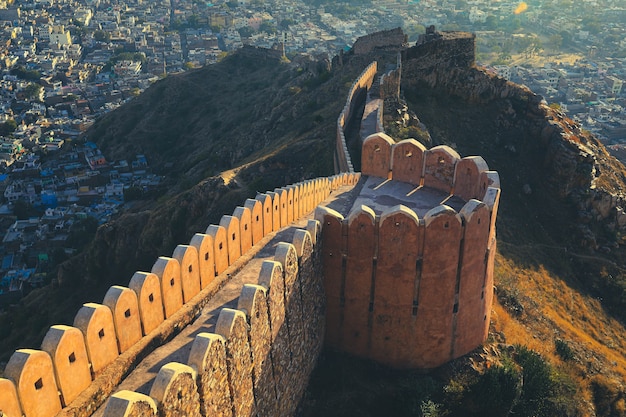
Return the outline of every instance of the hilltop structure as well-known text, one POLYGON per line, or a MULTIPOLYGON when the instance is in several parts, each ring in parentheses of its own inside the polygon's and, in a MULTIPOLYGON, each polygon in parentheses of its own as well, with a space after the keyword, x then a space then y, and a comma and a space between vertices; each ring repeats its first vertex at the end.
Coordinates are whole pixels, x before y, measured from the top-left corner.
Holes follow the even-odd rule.
MULTIPOLYGON (((486 339, 493 293, 493 262, 495 251, 495 223, 500 190, 498 177, 479 156, 463 158, 444 145, 429 150, 414 140, 396 142, 382 132, 382 123, 374 123, 374 131, 362 142, 361 173, 354 172, 343 129, 374 83, 378 68, 374 61, 353 84, 337 124, 336 166, 342 174, 307 181, 258 195, 186 243, 177 247, 171 257, 158 257, 150 272, 137 272, 126 287, 112 286, 101 303, 86 303, 76 315, 73 326, 52 326, 39 349, 20 349, 11 357, 0 385, 0 411, 11 417, 88 416, 179 415, 286 416, 294 414, 323 345, 336 348, 400 368, 434 368, 475 348, 486 339), (154 350, 181 344, 168 355, 154 350)), ((383 81, 398 82, 399 76, 388 75, 383 81)), ((373 49, 386 43, 376 36, 373 49)), ((366 38, 359 46, 369 50, 366 38)), ((392 31, 394 46, 400 38, 392 31)), ((382 121, 382 106, 375 117, 382 121)), ((383 86, 380 91, 397 91, 383 86)))

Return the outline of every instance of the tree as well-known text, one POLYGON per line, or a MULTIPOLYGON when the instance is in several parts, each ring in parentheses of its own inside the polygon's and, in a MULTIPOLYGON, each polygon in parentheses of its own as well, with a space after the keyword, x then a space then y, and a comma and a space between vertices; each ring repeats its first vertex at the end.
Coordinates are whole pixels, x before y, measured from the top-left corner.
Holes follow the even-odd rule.
POLYGON ((296 22, 292 19, 286 18, 288 19, 284 19, 279 23, 278 27, 282 30, 285 30, 289 28, 289 26, 294 25, 296 22))
POLYGON ((277 29, 275 25, 269 22, 262 22, 259 28, 259 31, 268 33, 269 34, 273 34, 277 32, 277 29))
POLYGON ((13 212, 16 217, 20 220, 25 220, 32 216, 34 216, 38 214, 31 204, 25 201, 20 199, 21 200, 16 200, 13 204, 13 212))
POLYGON ((95 40, 99 42, 109 42, 110 40, 110 34, 107 32, 101 30, 98 30, 94 31, 94 40, 95 40))
POLYGON ((25 86, 24 93, 28 99, 33 100, 39 100, 43 91, 43 87, 41 85, 33 83, 29 83, 26 87, 25 86))
POLYGON ((252 28, 247 26, 245 27, 239 28, 238 31, 241 37, 244 38, 249 38, 254 32, 252 28))
POLYGON ((3 136, 7 136, 14 132, 17 128, 17 124, 15 120, 14 119, 10 119, 3 123, 0 123, 0 135, 3 136))
POLYGON ((496 30, 498 27, 498 21, 495 15, 488 15, 485 21, 485 27, 490 30, 496 30))
POLYGON ((33 81, 38 81, 41 77, 41 72, 34 70, 27 70, 24 66, 19 65, 11 69, 10 73, 22 79, 33 81))

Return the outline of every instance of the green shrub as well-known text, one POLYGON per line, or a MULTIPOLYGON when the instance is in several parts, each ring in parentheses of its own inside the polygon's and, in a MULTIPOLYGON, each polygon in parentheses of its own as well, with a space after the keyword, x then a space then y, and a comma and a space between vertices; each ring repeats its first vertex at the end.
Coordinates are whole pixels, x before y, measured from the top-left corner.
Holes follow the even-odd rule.
POLYGON ((505 357, 502 365, 496 365, 492 366, 485 371, 471 387, 469 392, 472 415, 486 417, 499 417, 508 415, 521 395, 522 387, 522 375, 517 365, 511 360, 505 357))

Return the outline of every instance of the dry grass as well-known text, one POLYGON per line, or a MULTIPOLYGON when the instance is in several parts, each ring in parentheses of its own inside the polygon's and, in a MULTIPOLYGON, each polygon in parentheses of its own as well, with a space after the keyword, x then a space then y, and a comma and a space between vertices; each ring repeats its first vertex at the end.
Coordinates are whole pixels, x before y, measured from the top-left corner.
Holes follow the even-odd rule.
POLYGON ((559 277, 542 267, 534 268, 521 267, 511 260, 498 255, 496 259, 495 277, 499 300, 494 303, 492 319, 492 330, 504 336, 507 343, 525 345, 538 352, 556 366, 559 371, 566 373, 579 384, 584 399, 588 401, 592 400, 591 383, 593 378, 598 375, 602 375, 616 382, 626 381, 626 340, 623 336, 626 330, 622 324, 610 316, 603 308, 599 300, 584 294, 569 286, 559 277), (556 353, 555 340, 561 340, 567 343, 574 353, 574 357, 566 362, 556 353), (523 307, 522 313, 512 311, 508 305, 512 298, 523 307))

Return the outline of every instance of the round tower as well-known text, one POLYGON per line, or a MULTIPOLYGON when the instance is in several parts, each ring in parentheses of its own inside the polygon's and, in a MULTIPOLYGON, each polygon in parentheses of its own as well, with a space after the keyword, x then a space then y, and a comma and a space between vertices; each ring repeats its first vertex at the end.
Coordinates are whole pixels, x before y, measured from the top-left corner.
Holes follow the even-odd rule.
POLYGON ((470 352, 487 338, 493 294, 493 265, 496 245, 495 226, 500 190, 498 173, 489 169, 485 161, 477 156, 461 158, 456 151, 446 146, 439 146, 428 149, 413 139, 396 142, 384 133, 377 133, 365 138, 362 149, 362 188, 344 214, 329 208, 319 207, 316 216, 322 223, 322 245, 327 303, 326 323, 326 345, 398 368, 433 368, 470 352))

